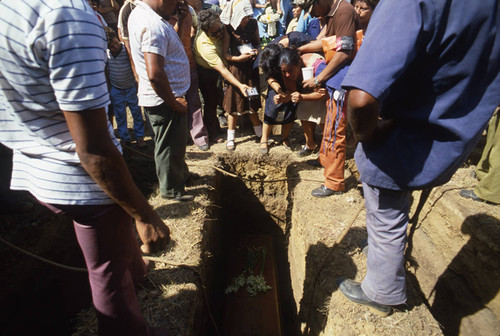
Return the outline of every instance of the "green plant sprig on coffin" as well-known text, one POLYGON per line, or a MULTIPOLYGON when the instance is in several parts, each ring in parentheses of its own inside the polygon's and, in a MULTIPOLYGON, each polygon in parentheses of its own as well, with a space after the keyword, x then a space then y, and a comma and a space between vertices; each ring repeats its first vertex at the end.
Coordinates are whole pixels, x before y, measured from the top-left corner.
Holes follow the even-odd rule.
POLYGON ((265 265, 266 255, 267 252, 265 247, 252 247, 247 249, 247 255, 245 268, 242 273, 235 277, 233 279, 230 285, 225 289, 225 294, 235 293, 246 285, 246 289, 250 296, 254 296, 260 293, 264 293, 272 288, 267 284, 263 274, 265 265), (254 270, 260 260, 261 264, 260 274, 256 275, 254 274, 254 270))

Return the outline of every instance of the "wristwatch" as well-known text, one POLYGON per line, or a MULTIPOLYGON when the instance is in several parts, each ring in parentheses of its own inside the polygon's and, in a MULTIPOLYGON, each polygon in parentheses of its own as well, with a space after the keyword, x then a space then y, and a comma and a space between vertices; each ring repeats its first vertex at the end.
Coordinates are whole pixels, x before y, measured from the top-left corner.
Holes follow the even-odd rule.
POLYGON ((315 86, 319 86, 320 84, 317 78, 318 77, 314 77, 313 82, 315 86))

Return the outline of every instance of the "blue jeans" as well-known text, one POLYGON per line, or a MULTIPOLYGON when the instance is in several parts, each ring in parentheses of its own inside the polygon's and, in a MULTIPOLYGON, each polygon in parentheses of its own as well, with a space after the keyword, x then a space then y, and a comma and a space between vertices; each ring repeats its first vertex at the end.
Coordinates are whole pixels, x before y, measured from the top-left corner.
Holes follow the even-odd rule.
POLYGON ((144 136, 144 124, 141 110, 138 105, 137 90, 136 86, 126 89, 120 89, 111 85, 110 96, 113 106, 117 125, 118 135, 122 141, 130 141, 130 137, 127 126, 127 115, 126 108, 128 105, 134 121, 134 134, 136 139, 144 136))

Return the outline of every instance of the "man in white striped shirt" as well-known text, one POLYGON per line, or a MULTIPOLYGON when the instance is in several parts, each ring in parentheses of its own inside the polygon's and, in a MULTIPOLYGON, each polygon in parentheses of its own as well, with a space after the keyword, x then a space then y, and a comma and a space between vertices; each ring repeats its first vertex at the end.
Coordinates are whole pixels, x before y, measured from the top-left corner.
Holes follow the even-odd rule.
POLYGON ((11 189, 29 191, 42 203, 57 213, 65 213, 73 218, 76 234, 87 264, 94 305, 97 313, 100 335, 150 335, 150 330, 140 312, 134 289, 134 282, 142 277, 146 269, 132 226, 133 217, 145 252, 154 252, 164 248, 169 239, 169 230, 135 185, 119 150, 119 146, 105 113, 109 100, 104 72, 106 57, 106 41, 103 29, 86 0, 61 1, 57 0, 1 0, 0 5, 0 109, 0 142, 14 150, 11 189))
POLYGON ((129 16, 128 25, 131 52, 136 71, 139 78, 139 105, 143 106, 152 123, 154 132, 156 169, 159 182, 160 195, 164 198, 185 201, 193 200, 193 195, 185 194, 185 182, 189 177, 189 172, 185 160, 185 154, 187 142, 187 103, 184 97, 190 86, 190 74, 189 61, 180 39, 184 25, 180 24, 178 33, 167 20, 179 9, 179 22, 183 21, 189 13, 187 5, 177 0, 144 0, 136 2, 136 7, 129 16))

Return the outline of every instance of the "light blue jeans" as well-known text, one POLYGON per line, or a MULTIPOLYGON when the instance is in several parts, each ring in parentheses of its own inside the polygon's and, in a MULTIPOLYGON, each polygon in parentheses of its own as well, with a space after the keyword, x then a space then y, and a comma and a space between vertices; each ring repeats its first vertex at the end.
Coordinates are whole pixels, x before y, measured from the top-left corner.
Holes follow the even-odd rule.
POLYGON ((404 255, 406 242, 410 195, 411 191, 398 191, 374 187, 363 182, 363 188, 366 210, 366 222, 369 248, 367 262, 367 274, 362 283, 362 289, 366 296, 377 303, 388 305, 398 305, 406 302, 404 255))
POLYGON ((144 136, 144 125, 142 113, 138 105, 137 90, 136 86, 126 89, 120 89, 111 85, 110 96, 112 102, 117 125, 118 135, 122 141, 130 141, 130 137, 127 126, 127 115, 126 108, 128 105, 134 121, 134 134, 136 139, 144 136))

